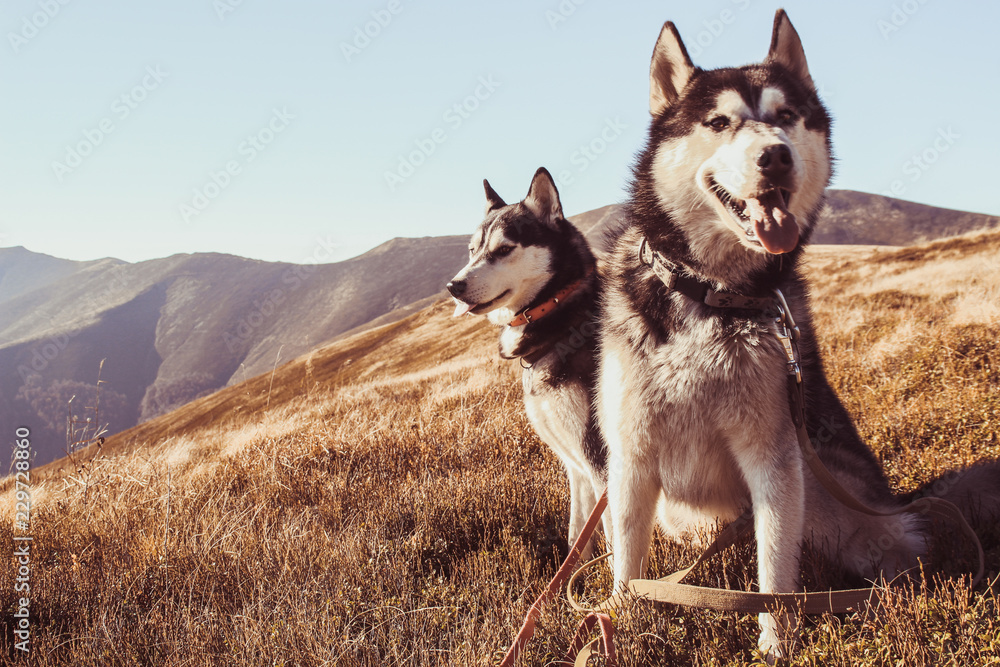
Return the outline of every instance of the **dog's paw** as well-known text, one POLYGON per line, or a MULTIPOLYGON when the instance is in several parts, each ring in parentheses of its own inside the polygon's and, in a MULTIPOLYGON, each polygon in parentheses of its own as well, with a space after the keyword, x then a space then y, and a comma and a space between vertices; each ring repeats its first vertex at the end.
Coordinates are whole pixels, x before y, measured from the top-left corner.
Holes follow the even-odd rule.
POLYGON ((778 664, 782 660, 790 656, 798 638, 797 625, 795 615, 784 613, 775 615, 769 614, 759 614, 759 623, 761 630, 758 642, 758 646, 767 664, 772 665, 778 664))

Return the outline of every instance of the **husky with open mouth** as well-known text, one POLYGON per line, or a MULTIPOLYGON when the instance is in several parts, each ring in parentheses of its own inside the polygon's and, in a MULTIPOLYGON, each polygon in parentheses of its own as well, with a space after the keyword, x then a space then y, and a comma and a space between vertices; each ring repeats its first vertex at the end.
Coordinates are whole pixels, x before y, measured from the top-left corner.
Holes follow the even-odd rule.
MULTIPOLYGON (((506 359, 520 358, 523 367, 524 402, 528 419, 540 437, 561 459, 569 479, 571 503, 568 543, 574 544, 606 484, 606 452, 591 409, 596 367, 597 310, 598 278, 594 257, 583 235, 564 217, 557 189, 548 171, 541 167, 536 173, 524 201, 507 205, 486 181, 487 213, 470 240, 468 264, 446 285, 456 304, 455 316, 466 314, 486 315, 492 323, 500 327, 499 354, 506 359)), ((592 544, 588 544, 583 556, 592 552, 592 544)), ((605 522, 605 534, 610 534, 610 526, 605 522)))
MULTIPOLYGON (((601 317, 596 413, 608 450, 609 508, 613 528, 614 578, 619 589, 642 574, 656 521, 678 540, 753 508, 761 593, 785 593, 797 590, 802 541, 808 539, 833 559, 867 578, 891 577, 914 566, 926 549, 928 525, 919 515, 866 516, 834 500, 805 465, 789 410, 788 358, 775 333, 776 288, 781 290, 801 331, 799 350, 807 414, 806 427, 821 460, 850 494, 884 512, 903 506, 904 499, 893 496, 878 460, 858 436, 848 414, 827 381, 814 337, 806 284, 799 269, 802 251, 818 218, 832 170, 829 115, 817 95, 798 35, 782 10, 776 14, 769 52, 761 64, 711 70, 695 68, 672 22, 663 26, 652 57, 648 143, 636 161, 623 227, 610 257, 601 317)), ((759 645, 771 661, 787 654, 794 635, 792 616, 761 614, 759 645)), ((969 506, 958 494, 968 487, 996 487, 996 469, 975 468, 943 485, 957 502, 969 506)))

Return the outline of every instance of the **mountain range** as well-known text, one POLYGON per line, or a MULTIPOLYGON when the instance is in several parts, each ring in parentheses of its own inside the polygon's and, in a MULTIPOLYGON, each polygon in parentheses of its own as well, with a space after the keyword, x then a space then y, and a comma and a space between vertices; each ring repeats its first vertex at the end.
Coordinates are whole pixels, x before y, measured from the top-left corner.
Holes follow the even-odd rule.
MULTIPOLYGON (((467 236, 396 238, 358 257, 331 264, 295 264, 267 262, 214 253, 185 254, 133 264, 110 258, 80 263, 35 253, 19 247, 0 249, 0 422, 32 427, 37 465, 49 462, 66 453, 66 421, 108 423, 109 433, 128 429, 223 388, 265 373, 336 338, 402 319, 443 297, 442 286, 465 262, 467 236)), ((942 209, 860 192, 832 190, 813 241, 820 243, 901 245, 998 225, 997 217, 942 209)), ((613 204, 571 218, 596 246, 604 231, 620 217, 622 208, 613 204)))

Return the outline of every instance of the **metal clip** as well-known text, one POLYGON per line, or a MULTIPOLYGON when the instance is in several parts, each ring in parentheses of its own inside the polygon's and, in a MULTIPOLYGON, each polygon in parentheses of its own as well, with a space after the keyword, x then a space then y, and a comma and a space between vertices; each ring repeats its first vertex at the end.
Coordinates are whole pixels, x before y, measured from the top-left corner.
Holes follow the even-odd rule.
POLYGON ((778 299, 778 308, 781 321, 786 325, 793 340, 797 341, 800 335, 800 331, 791 313, 791 311, 783 294, 778 288, 774 288, 774 292, 778 299))
POLYGON ((666 287, 668 292, 673 290, 677 280, 677 274, 668 267, 666 263, 658 253, 649 246, 645 237, 642 238, 639 250, 639 258, 641 263, 650 267, 654 273, 666 287))
POLYGON ((788 375, 796 377, 796 383, 801 384, 801 368, 798 360, 796 342, 800 336, 800 332, 792 316, 786 300, 779 289, 773 290, 778 298, 777 308, 779 314, 775 321, 775 335, 781 344, 786 354, 788 375))

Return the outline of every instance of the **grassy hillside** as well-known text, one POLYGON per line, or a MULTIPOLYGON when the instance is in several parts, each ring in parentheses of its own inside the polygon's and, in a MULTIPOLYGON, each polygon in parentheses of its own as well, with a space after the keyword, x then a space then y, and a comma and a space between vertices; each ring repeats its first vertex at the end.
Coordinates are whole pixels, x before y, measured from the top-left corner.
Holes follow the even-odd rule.
MULTIPOLYGON (((99 451, 37 471, 33 479, 32 661, 39 665, 492 665, 498 661, 526 610, 563 556, 569 491, 558 463, 531 431, 522 412, 518 366, 497 359, 495 332, 476 318, 450 319, 448 304, 438 304, 393 324, 353 336, 116 436, 99 451)), ((1000 231, 903 248, 818 247, 808 253, 817 325, 832 380, 899 491, 910 490, 952 467, 1000 455, 1000 231)), ((959 580, 941 583, 930 577, 882 594, 883 613, 875 623, 840 615, 812 619, 803 632, 803 646, 793 665, 1000 665, 1000 603, 985 587, 972 592, 959 580)), ((757 621, 744 615, 657 608, 637 601, 618 617, 622 665, 742 665, 753 661, 757 621)), ((547 665, 561 656, 579 619, 562 602, 551 605, 522 664, 547 665)), ((752 545, 744 545, 694 577, 698 583, 746 587, 755 570, 752 545)), ((695 551, 656 541, 649 570, 663 574, 691 561, 695 551)), ((11 544, 14 497, 11 481, 0 483, 0 541, 11 544)), ((845 583, 826 565, 807 558, 803 577, 820 585, 845 583)), ((994 526, 984 533, 990 578, 998 576, 1000 536, 994 526)), ((13 568, 0 568, 0 609, 11 610, 14 602, 13 568)), ((0 655, 13 656, 10 612, 0 616, 0 655)), ((950 561, 963 549, 946 526, 938 549, 950 561)), ((608 587, 609 576, 601 572, 588 583, 595 595, 608 587)))

